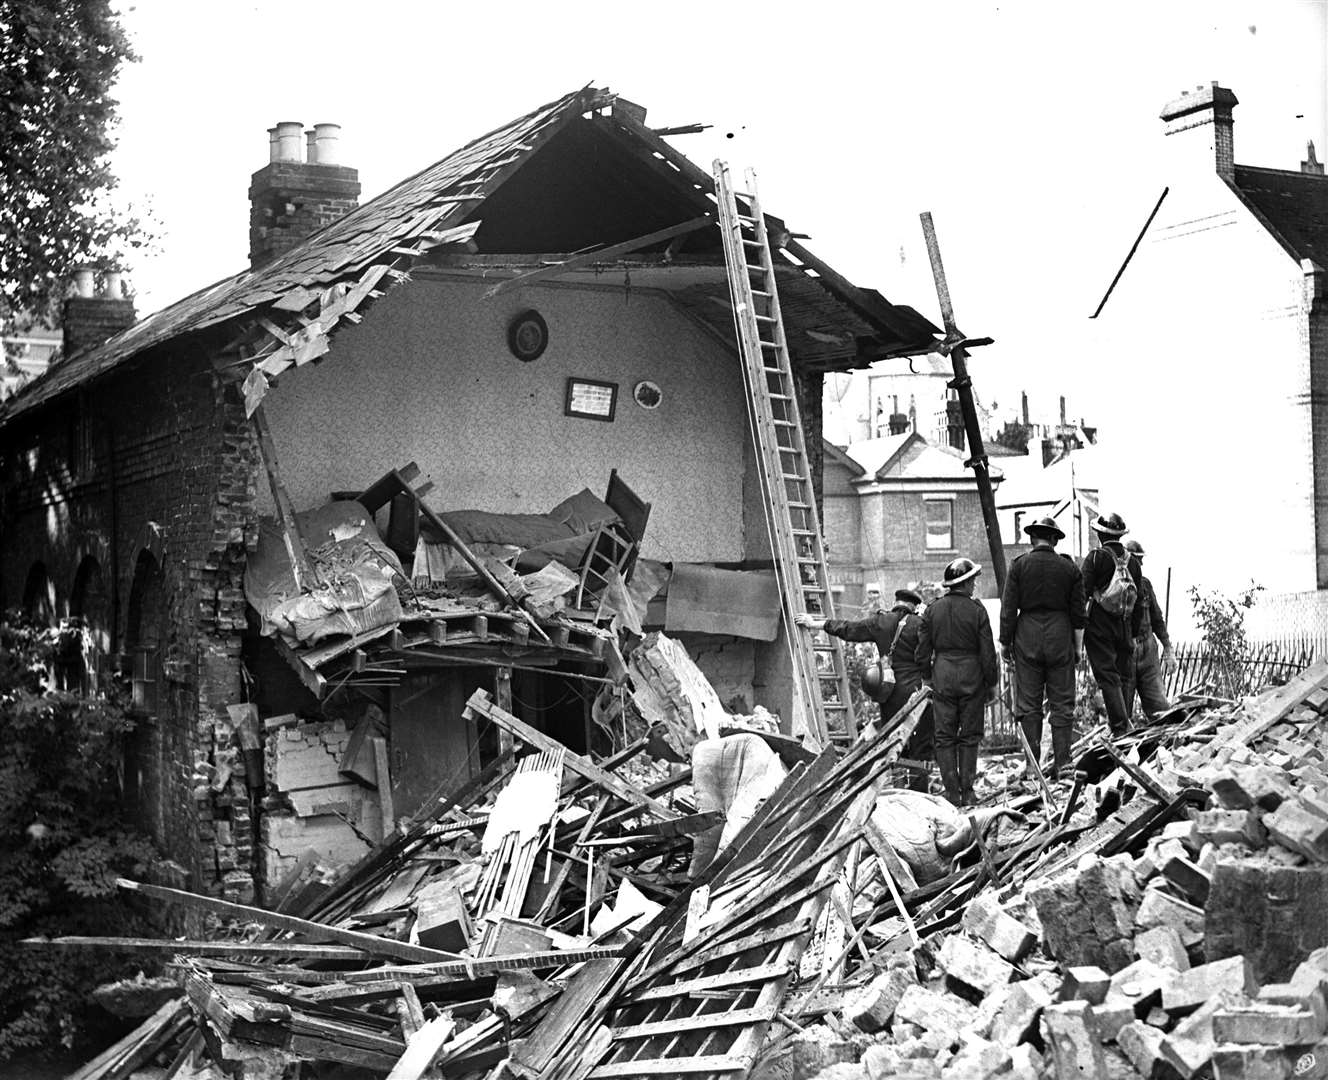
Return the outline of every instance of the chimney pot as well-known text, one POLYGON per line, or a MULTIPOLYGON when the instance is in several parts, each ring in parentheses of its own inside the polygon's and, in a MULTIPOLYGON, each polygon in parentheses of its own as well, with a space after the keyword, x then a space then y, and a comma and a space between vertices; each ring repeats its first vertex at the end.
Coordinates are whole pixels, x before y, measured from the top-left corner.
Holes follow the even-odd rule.
POLYGON ((275 135, 275 155, 271 160, 286 162, 299 162, 303 160, 301 144, 301 138, 303 127, 301 122, 279 122, 274 129, 275 135))
POLYGON ((104 292, 106 298, 115 300, 122 299, 124 294, 123 281, 123 271, 116 269, 105 271, 103 276, 104 292))
POLYGON ((310 161, 326 165, 335 165, 340 164, 339 145, 341 125, 333 123, 316 123, 312 130, 315 153, 310 155, 310 161))
POLYGON ((1301 166, 1301 172, 1308 174, 1324 175, 1324 164, 1317 160, 1315 146, 1313 140, 1307 141, 1306 160, 1302 161, 1301 166))
POLYGON ((95 292, 95 283, 96 267, 89 264, 82 264, 74 268, 72 275, 72 283, 75 296, 86 298, 91 298, 95 292))

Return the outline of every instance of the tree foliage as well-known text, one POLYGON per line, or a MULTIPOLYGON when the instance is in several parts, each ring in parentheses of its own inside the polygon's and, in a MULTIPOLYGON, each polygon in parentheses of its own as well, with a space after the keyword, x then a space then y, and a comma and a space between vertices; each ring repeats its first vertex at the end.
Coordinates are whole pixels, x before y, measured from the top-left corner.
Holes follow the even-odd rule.
POLYGON ((52 689, 53 674, 68 657, 76 631, 41 628, 13 621, 0 624, 0 1061, 18 1052, 75 1044, 92 987, 136 970, 125 955, 92 950, 59 950, 18 945, 22 938, 38 935, 130 934, 142 928, 115 888, 115 877, 142 875, 154 852, 123 820, 117 779, 119 739, 133 725, 116 702, 52 689))
POLYGON ((29 313, 47 321, 62 294, 62 282, 76 264, 92 259, 115 258, 143 242, 138 221, 112 206, 108 198, 116 183, 109 165, 117 103, 110 95, 120 66, 136 59, 108 0, 0 0, 0 181, 0 328, 17 314, 29 313))
POLYGON ((1221 696, 1236 698, 1250 690, 1246 661, 1248 656, 1247 639, 1244 623, 1246 612, 1254 605, 1263 586, 1252 583, 1233 598, 1218 591, 1203 592, 1193 585, 1188 590, 1196 622, 1201 631, 1215 692, 1221 696))

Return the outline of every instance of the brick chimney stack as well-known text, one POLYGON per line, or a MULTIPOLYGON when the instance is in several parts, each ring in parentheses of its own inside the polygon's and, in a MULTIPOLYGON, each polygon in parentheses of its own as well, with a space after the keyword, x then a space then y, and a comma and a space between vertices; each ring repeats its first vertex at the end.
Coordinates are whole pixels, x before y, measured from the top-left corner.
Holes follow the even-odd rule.
POLYGON ((100 291, 98 287, 98 267, 83 265, 75 268, 71 283, 72 290, 63 307, 63 336, 62 359, 66 360, 84 350, 102 343, 136 322, 134 302, 125 296, 122 273, 118 270, 106 270, 101 273, 100 291))
POLYGON ((337 220, 357 207, 361 189, 357 170, 338 163, 339 124, 318 124, 302 134, 302 123, 282 122, 269 130, 270 162, 251 177, 250 268, 258 268, 282 254, 310 235, 337 220))
POLYGON ((1160 114, 1165 126, 1165 133, 1189 154, 1200 157, 1221 176, 1228 180, 1234 180, 1233 125, 1232 108, 1239 103, 1233 92, 1214 82, 1208 87, 1199 86, 1195 91, 1185 93, 1165 106, 1160 114))

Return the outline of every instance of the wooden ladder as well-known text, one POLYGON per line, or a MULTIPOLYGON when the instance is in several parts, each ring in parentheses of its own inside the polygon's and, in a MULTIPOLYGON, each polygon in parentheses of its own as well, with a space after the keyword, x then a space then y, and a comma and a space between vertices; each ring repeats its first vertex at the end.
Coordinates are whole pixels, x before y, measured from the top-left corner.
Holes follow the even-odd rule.
POLYGON ((794 702, 793 732, 799 734, 798 707, 804 709, 803 727, 820 741, 850 742, 857 733, 844 651, 839 641, 824 634, 819 641, 795 627, 793 617, 801 612, 831 619, 833 610, 821 530, 792 369, 777 294, 775 273, 765 222, 757 196, 755 174, 749 169, 746 180, 751 192, 741 195, 751 214, 741 213, 726 162, 714 161, 714 176, 728 279, 757 452, 756 457, 793 664, 794 702))

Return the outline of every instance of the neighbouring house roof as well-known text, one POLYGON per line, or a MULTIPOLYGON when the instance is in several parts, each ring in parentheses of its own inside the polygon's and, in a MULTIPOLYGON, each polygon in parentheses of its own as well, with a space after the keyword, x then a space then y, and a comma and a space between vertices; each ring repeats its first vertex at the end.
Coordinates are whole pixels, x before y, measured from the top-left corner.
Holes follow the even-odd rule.
MULTIPOLYGON (((605 90, 588 87, 560 97, 475 140, 317 232, 271 262, 217 282, 148 317, 101 345, 66 360, 14 398, 0 415, 0 424, 159 346, 233 322, 218 343, 244 341, 256 350, 246 383, 247 400, 260 400, 268 377, 327 352, 327 336, 417 265, 473 239, 483 252, 578 250, 577 225, 594 221, 597 244, 617 244, 714 211, 710 176, 644 126, 644 111, 605 90), (570 200, 581 216, 538 213, 544 199, 570 200), (613 174, 595 180, 594 169, 631 169, 632 184, 613 174), (548 152, 563 132, 567 145, 562 151, 548 152), (512 246, 533 240, 539 247, 512 246), (507 183, 521 170, 521 183, 507 183)), ((873 358, 926 352, 940 332, 917 312, 850 283, 790 237, 777 255, 787 323, 822 353, 824 368, 862 366, 866 339, 873 358)), ((730 314, 709 312, 723 284, 697 287, 693 302, 732 333, 730 314)), ((719 251, 718 229, 705 243, 719 251)))
POLYGON ((1044 468, 1040 466, 1040 458, 1029 459, 1029 466, 1024 468, 1010 467, 1007 481, 1000 487, 997 502, 998 508, 1014 508, 1055 503, 1070 496, 1072 492, 1096 491, 1100 488, 1101 450, 1094 444, 1074 451, 1067 457, 1060 459, 1044 468))
POLYGON ((1235 188, 1257 210, 1264 224, 1292 255, 1299 259, 1310 259, 1328 269, 1328 175, 1247 166, 1236 164, 1235 169, 1235 188))
POLYGON ((845 467, 853 477, 865 475, 865 470, 863 466, 847 454, 846 450, 828 441, 823 440, 824 458, 826 465, 833 463, 845 467))
MULTIPOLYGON (((973 471, 966 466, 964 455, 952 448, 934 445, 915 432, 852 443, 842 451, 844 455, 859 465, 862 471, 859 482, 896 479, 912 481, 955 480, 975 480, 973 471)), ((1000 469, 991 468, 993 482, 1003 478, 1000 469)))

